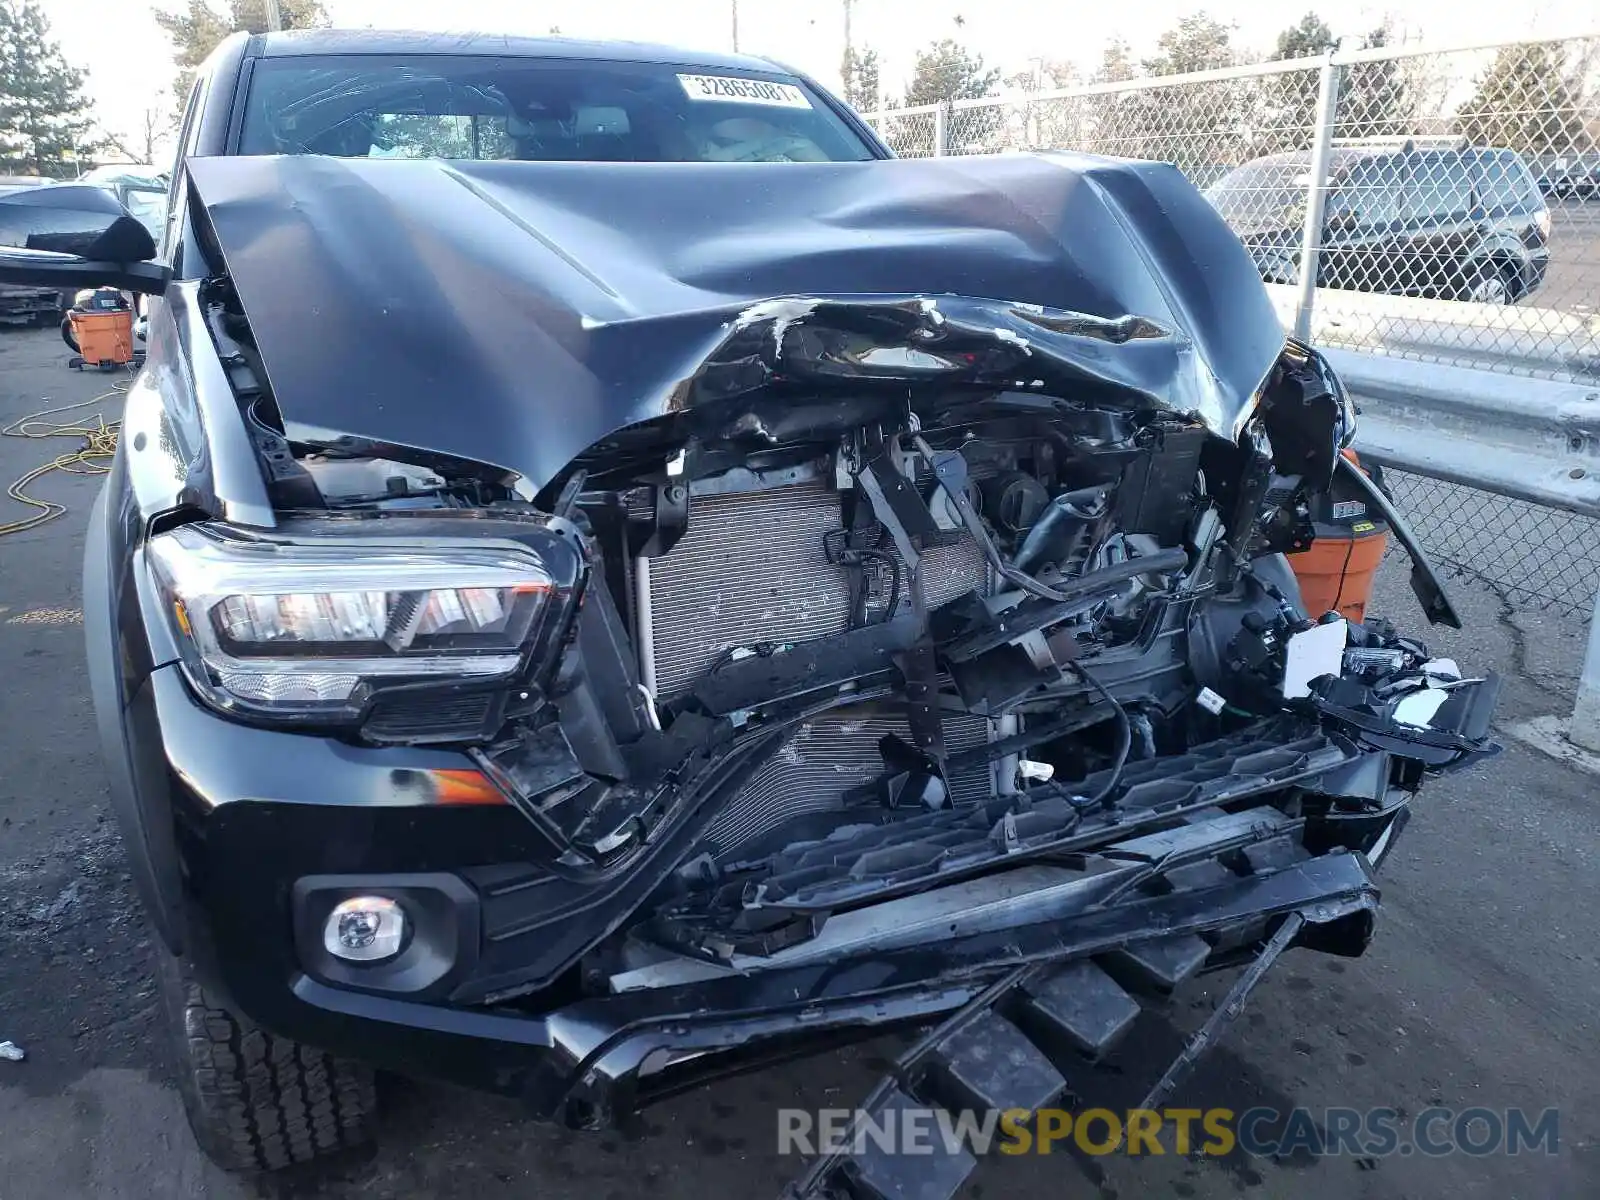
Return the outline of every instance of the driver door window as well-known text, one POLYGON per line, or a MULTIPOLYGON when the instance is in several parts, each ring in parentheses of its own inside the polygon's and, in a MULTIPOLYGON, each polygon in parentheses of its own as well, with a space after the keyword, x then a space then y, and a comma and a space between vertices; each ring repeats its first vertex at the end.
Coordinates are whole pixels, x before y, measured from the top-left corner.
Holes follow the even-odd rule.
POLYGON ((1351 169, 1330 199, 1329 212, 1340 214, 1346 224, 1365 230, 1384 229, 1399 219, 1401 203, 1401 176, 1394 160, 1364 160, 1351 169))
POLYGON ((1343 176, 1328 203, 1324 251, 1319 260, 1319 276, 1329 287, 1380 291, 1387 290, 1394 267, 1391 231, 1400 216, 1401 174, 1393 158, 1359 160, 1343 176))
POLYGON ((188 97, 175 146, 164 215, 164 235, 157 237, 160 259, 169 263, 173 261, 178 233, 179 215, 182 209, 179 199, 183 194, 186 184, 184 165, 190 140, 196 129, 201 96, 206 84, 205 76, 197 76, 188 97))

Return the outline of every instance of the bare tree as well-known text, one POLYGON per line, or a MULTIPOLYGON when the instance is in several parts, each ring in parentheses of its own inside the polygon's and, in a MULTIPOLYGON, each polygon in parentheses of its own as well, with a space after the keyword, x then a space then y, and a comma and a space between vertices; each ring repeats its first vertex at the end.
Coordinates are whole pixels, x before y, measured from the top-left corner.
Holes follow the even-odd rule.
POLYGON ((155 164, 157 156, 157 146, 172 129, 172 114, 164 109, 146 108, 142 113, 138 129, 129 136, 120 136, 110 131, 102 131, 104 143, 112 150, 131 162, 141 164, 155 164))
POLYGON ((1083 121, 1085 106, 1081 96, 1043 100, 1032 98, 1039 93, 1069 88, 1082 82, 1072 62, 1041 57, 1031 58, 1028 70, 1013 73, 1002 80, 1002 93, 1026 95, 1030 98, 1010 105, 1005 113, 1002 127, 989 135, 993 149, 1083 149, 1085 136, 1083 121))
MULTIPOLYGON (((1157 90, 1133 89, 1096 94, 1088 108, 1093 149, 1105 153, 1173 162, 1203 186, 1225 166, 1239 162, 1256 121, 1258 87, 1250 80, 1229 79, 1172 85, 1157 90)), ((1201 12, 1184 18, 1159 36, 1156 55, 1141 59, 1136 70, 1125 42, 1113 42, 1107 46, 1094 82, 1119 82, 1140 75, 1176 75, 1235 65, 1242 57, 1232 43, 1233 28, 1201 12)))

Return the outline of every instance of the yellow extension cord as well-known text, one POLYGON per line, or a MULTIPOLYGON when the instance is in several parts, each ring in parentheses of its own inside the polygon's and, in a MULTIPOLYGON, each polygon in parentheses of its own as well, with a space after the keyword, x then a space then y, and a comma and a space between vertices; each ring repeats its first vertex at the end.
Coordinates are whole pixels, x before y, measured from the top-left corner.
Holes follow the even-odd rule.
POLYGON ((58 423, 43 419, 59 414, 91 407, 126 393, 128 384, 124 383, 92 399, 31 413, 0 429, 0 436, 38 439, 68 437, 80 439, 80 444, 75 451, 64 453, 26 473, 7 488, 7 496, 37 511, 32 516, 0 524, 0 537, 35 528, 56 519, 68 511, 66 505, 28 495, 25 489, 41 477, 53 471, 79 475, 97 475, 109 472, 107 462, 115 453, 121 422, 116 420, 108 422, 102 413, 94 413, 94 423, 58 423))

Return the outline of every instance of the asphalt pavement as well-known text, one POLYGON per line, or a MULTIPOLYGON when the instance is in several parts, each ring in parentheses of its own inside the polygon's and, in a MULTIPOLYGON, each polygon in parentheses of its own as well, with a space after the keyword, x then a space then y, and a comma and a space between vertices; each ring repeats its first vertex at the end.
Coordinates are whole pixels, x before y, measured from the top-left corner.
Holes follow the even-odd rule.
POLYGON ((1547 199, 1551 215, 1550 264, 1544 285, 1521 303, 1570 313, 1595 313, 1600 300, 1596 283, 1600 278, 1600 195, 1586 198, 1547 199))
MULTIPOLYGON (((862 1096, 898 1043, 889 1041, 763 1072, 650 1109, 628 1134, 576 1135, 528 1123, 514 1104, 431 1085, 385 1081, 385 1133, 377 1153, 325 1176, 250 1183, 219 1173, 195 1149, 172 1085, 152 974, 155 952, 139 917, 98 765, 83 663, 78 562, 95 479, 50 477, 34 489, 69 506, 61 520, 0 542, 0 1033, 28 1049, 27 1062, 0 1062, 0 1198, 18 1200, 100 1197, 268 1197, 654 1200, 768 1200, 802 1164, 777 1154, 777 1108, 846 1108, 862 1096)), ((1382 877, 1384 908, 1374 948, 1354 962, 1294 950, 1263 985, 1228 1038, 1173 1099, 1192 1107, 1385 1106, 1414 1115, 1430 1106, 1559 1109, 1559 1153, 1484 1157, 1138 1157, 1075 1162, 1059 1155, 985 1161, 963 1196, 1103 1200, 1144 1196, 1318 1200, 1560 1200, 1600 1195, 1600 1053, 1594 1022, 1600 986, 1597 783, 1511 742, 1502 757, 1429 787, 1382 877)), ((1468 630, 1422 635, 1467 668, 1506 674, 1501 724, 1569 709, 1585 632, 1578 620, 1522 608, 1471 579, 1455 586, 1468 630)), ((66 351, 51 331, 0 332, 0 425, 38 408, 94 397, 111 380, 66 370, 66 351)), ((1132 1079, 1205 1018, 1231 979, 1221 975, 1180 996, 1172 1011, 1128 1044, 1119 1063, 1132 1079)), ((1424 632, 1399 562, 1381 575, 1374 610, 1424 632)), ((0 473, 7 481, 68 446, 0 438, 0 473)), ((19 514, 1 501, 0 522, 19 514)))

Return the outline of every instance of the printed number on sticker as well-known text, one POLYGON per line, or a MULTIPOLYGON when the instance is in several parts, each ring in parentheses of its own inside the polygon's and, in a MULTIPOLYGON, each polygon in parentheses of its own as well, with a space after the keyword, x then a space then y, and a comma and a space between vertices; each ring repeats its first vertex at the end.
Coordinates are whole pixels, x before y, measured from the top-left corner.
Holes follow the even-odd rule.
POLYGON ((813 106, 803 90, 794 85, 754 79, 679 73, 677 77, 689 100, 754 104, 789 108, 808 109, 813 106))

